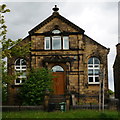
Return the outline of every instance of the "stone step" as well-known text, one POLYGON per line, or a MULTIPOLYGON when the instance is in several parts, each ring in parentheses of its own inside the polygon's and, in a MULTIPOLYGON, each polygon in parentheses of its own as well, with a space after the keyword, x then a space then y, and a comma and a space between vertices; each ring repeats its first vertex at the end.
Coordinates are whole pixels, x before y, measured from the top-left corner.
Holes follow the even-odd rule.
POLYGON ((65 102, 66 100, 65 96, 63 95, 52 95, 51 97, 50 95, 49 103, 56 103, 65 102))
POLYGON ((63 95, 55 95, 47 94, 49 95, 45 97, 46 102, 45 103, 45 110, 50 111, 54 111, 58 110, 62 111, 69 110, 70 106, 70 95, 65 95, 67 94, 63 95))
POLYGON ((60 110, 60 104, 56 103, 49 103, 49 108, 48 106, 49 110, 49 111, 53 111, 60 110))
POLYGON ((58 103, 65 102, 67 100, 65 99, 51 99, 50 98, 49 103, 58 103))
POLYGON ((60 110, 60 103, 65 102, 66 102, 66 99, 64 95, 51 95, 49 99, 49 108, 51 111, 54 110, 60 110))
POLYGON ((65 95, 51 95, 50 98, 65 98, 65 95))

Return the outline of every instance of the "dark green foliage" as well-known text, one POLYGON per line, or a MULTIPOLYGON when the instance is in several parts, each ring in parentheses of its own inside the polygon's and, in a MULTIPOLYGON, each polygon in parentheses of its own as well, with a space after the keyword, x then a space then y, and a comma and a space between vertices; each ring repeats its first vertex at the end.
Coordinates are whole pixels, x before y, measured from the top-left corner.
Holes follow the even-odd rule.
POLYGON ((52 89, 51 90, 52 86, 51 87, 52 83, 52 76, 51 72, 47 70, 44 68, 40 69, 35 69, 30 72, 28 76, 28 78, 21 89, 21 95, 20 95, 22 99, 23 103, 23 105, 38 105, 42 103, 44 98, 44 96, 46 92, 47 91, 51 91, 52 89))
POLYGON ((21 44, 20 46, 18 42, 18 46, 17 44, 15 48, 14 46, 11 50, 11 54, 12 56, 21 57, 25 57, 27 54, 28 56, 28 54, 30 51, 30 44, 32 43, 28 42, 27 44, 22 44, 22 47, 21 44))
POLYGON ((6 84, 2 84, 2 99, 3 103, 6 103, 7 101, 7 85, 6 84))

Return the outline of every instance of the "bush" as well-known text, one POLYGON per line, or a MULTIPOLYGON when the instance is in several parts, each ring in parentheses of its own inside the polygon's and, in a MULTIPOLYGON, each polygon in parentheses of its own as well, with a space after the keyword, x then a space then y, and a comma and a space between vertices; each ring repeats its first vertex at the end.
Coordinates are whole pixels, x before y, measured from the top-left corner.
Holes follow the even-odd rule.
POLYGON ((23 85, 23 87, 22 87, 20 92, 20 96, 22 100, 22 104, 25 105, 38 105, 42 104, 46 91, 51 91, 52 89, 52 76, 51 72, 44 68, 40 69, 35 69, 31 70, 31 71, 28 76, 28 78, 23 85))
POLYGON ((7 85, 3 83, 2 84, 2 102, 4 105, 7 101, 7 85))

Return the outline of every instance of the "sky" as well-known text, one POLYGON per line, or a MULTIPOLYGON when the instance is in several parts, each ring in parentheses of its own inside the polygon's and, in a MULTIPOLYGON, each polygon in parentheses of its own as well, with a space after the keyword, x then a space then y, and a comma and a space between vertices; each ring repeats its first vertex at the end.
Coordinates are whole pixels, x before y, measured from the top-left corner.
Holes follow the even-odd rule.
POLYGON ((7 37, 16 40, 20 38, 23 38, 27 36, 29 31, 48 17, 53 13, 52 9, 56 4, 59 8, 59 13, 67 19, 69 20, 81 28, 85 30, 85 34, 87 35, 99 43, 108 48, 110 48, 110 52, 108 56, 108 68, 109 88, 114 91, 113 67, 114 61, 115 61, 116 51, 116 46, 118 43, 118 2, 116 1, 114 2, 110 0, 110 1, 105 0, 101 2, 79 2, 76 0, 73 1, 75 2, 70 1, 62 2, 34 2, 30 0, 23 0, 26 2, 14 2, 14 0, 11 2, 4 2, 11 11, 10 13, 5 14, 5 19, 8 30, 7 37))

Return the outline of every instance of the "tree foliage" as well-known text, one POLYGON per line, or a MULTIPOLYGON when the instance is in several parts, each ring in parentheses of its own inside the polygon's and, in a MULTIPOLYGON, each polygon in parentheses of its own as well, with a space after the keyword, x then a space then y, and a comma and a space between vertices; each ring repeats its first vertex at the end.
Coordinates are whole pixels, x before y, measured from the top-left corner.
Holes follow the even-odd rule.
POLYGON ((6 9, 6 5, 4 4, 0 6, 0 10, 1 16, 0 22, 1 26, 0 25, 1 33, 0 32, 1 41, 0 39, 1 47, 0 49, 2 53, 2 58, 8 57, 12 56, 10 55, 11 51, 9 48, 13 46, 15 44, 16 44, 17 41, 12 41, 14 40, 8 39, 6 38, 7 30, 7 26, 5 25, 4 14, 5 13, 10 12, 10 10, 8 9, 6 9))
POLYGON ((17 45, 20 47, 12 47, 15 46, 17 44, 21 44, 19 43, 23 40, 21 39, 15 40, 7 39, 6 35, 7 33, 7 27, 5 23, 4 14, 7 14, 5 13, 10 12, 10 9, 7 9, 5 4, 1 5, 0 6, 0 25, 1 23, 0 30, 1 28, 0 37, 0 71, 1 69, 0 74, 1 79, 2 77, 2 81, 0 81, 2 84, 2 90, 3 88, 2 94, 3 102, 6 98, 4 97, 8 96, 5 94, 8 93, 3 91, 6 91, 7 87, 7 84, 10 84, 12 79, 13 80, 18 76, 14 75, 9 75, 7 72, 7 66, 6 66, 7 64, 5 58, 12 58, 12 56, 20 56, 18 57, 24 56, 28 53, 29 53, 30 44, 28 43, 29 44, 25 44, 22 46, 17 45))
POLYGON ((39 105, 43 102, 44 96, 46 92, 47 91, 51 91, 52 89, 52 77, 53 79, 52 75, 50 71, 44 68, 40 69, 34 69, 29 73, 28 78, 25 82, 24 84, 23 82, 23 86, 20 91, 20 96, 23 102, 23 105, 39 105))
POLYGON ((2 90, 2 98, 3 102, 5 102, 7 97, 7 88, 5 80, 7 76, 6 67, 6 60, 5 62, 4 58, 9 55, 10 52, 6 49, 8 47, 6 46, 10 46, 7 44, 11 41, 6 39, 7 30, 7 26, 5 25, 4 14, 4 13, 9 12, 11 11, 8 9, 6 9, 6 5, 4 4, 2 5, 0 5, 0 14, 1 12, 0 16, 1 20, 0 18, 0 25, 1 23, 0 30, 1 28, 0 37, 0 68, 1 72, 0 70, 0 76, 2 80, 3 81, 0 81, 2 84, 1 85, 3 86, 0 86, 2 90))
POLYGON ((113 91, 109 89, 108 92, 109 95, 113 95, 115 93, 113 91))

